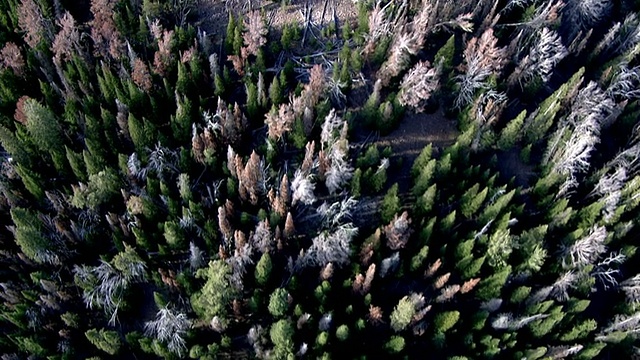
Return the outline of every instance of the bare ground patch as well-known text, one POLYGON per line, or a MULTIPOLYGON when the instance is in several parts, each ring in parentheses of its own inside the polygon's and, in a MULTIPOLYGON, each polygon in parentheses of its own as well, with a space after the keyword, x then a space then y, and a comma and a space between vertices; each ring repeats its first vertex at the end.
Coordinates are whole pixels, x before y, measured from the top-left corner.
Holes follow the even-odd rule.
MULTIPOLYGON (((303 25, 303 11, 307 2, 312 10, 312 23, 318 28, 332 24, 336 17, 341 26, 345 21, 354 22, 357 16, 357 8, 351 0, 292 0, 290 5, 282 6, 280 2, 253 0, 252 5, 254 10, 259 10, 264 12, 267 24, 278 31, 286 24, 295 23, 303 25)), ((220 43, 226 36, 226 28, 228 21, 227 2, 234 5, 232 11, 237 14, 242 14, 248 11, 245 1, 231 0, 203 0, 199 5, 197 22, 202 30, 211 35, 213 43, 220 43)))

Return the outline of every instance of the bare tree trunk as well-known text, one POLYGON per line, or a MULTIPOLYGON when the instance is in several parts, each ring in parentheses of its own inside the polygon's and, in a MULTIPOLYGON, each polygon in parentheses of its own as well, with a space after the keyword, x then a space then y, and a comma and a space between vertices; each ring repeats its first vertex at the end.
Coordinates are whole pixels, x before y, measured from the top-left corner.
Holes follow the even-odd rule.
POLYGON ((336 1, 334 0, 332 0, 333 7, 332 12, 336 34, 336 37, 339 38, 341 33, 339 30, 340 29, 339 24, 339 19, 336 12, 336 1))
POLYGON ((304 30, 301 43, 301 45, 303 48, 307 37, 307 33, 310 31, 312 15, 312 11, 309 0, 306 0, 303 12, 304 24, 304 30))
POLYGON ((324 24, 324 20, 328 4, 329 0, 325 0, 324 2, 320 25, 322 27, 324 24))

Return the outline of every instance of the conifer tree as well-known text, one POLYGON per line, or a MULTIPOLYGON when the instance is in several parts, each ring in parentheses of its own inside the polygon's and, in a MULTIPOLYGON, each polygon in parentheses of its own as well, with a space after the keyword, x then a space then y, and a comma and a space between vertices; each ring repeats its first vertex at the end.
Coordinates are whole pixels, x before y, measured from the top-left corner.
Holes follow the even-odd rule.
POLYGON ((271 258, 268 252, 264 252, 260 258, 260 259, 256 265, 255 272, 255 278, 257 283, 262 286, 266 285, 269 279, 272 269, 272 263, 271 258))
POLYGON ((380 210, 381 218, 383 223, 388 223, 392 220, 394 216, 400 209, 400 201, 398 197, 398 184, 396 183, 388 190, 384 197, 382 201, 380 210))
POLYGON ((94 329, 89 330, 84 333, 86 337, 94 346, 110 355, 116 355, 119 351, 122 345, 120 337, 116 331, 101 329, 94 329))
POLYGON ((278 76, 274 76, 274 78, 269 87, 268 94, 269 92, 269 98, 271 101, 273 105, 278 105, 282 103, 284 99, 283 89, 282 89, 278 76))
POLYGON ((275 317, 280 317, 285 314, 289 307, 289 294, 286 289, 282 288, 278 288, 270 295, 268 307, 269 313, 275 317))
POLYGON ((507 151, 513 147, 521 138, 521 132, 527 113, 524 109, 519 115, 508 123, 505 128, 501 131, 500 136, 497 143, 497 146, 500 150, 507 151))
POLYGON ((63 134, 61 126, 56 116, 51 110, 32 99, 24 101, 23 110, 27 120, 26 127, 33 139, 35 145, 39 147, 41 151, 50 153, 57 170, 61 171, 64 169, 66 161, 66 154, 64 148, 63 134))
POLYGON ((10 212, 12 221, 15 225, 12 230, 17 244, 25 255, 30 259, 38 263, 58 264, 62 260, 56 248, 63 244, 54 242, 55 239, 50 239, 45 235, 43 225, 41 221, 36 214, 29 210, 15 207, 10 212))
POLYGON ((435 331, 439 333, 444 333, 453 328, 458 321, 460 317, 460 313, 457 311, 449 311, 443 312, 436 314, 434 321, 435 331))
POLYGON ((194 309, 199 315, 207 319, 212 319, 217 316, 224 319, 228 314, 229 306, 237 294, 237 290, 231 282, 232 269, 224 260, 215 260, 209 262, 208 268, 198 270, 196 277, 203 278, 207 281, 200 291, 196 293, 192 296, 191 302, 194 309))
POLYGON ((541 103, 537 110, 528 116, 523 129, 526 140, 530 143, 537 143, 544 137, 553 124, 557 113, 560 109, 565 98, 569 95, 573 94, 582 82, 582 79, 585 69, 581 68, 564 84, 557 90, 541 103))
POLYGON ((293 356, 294 346, 293 338, 294 330, 291 320, 287 319, 282 319, 272 325, 269 332, 271 341, 274 345, 274 358, 281 359, 286 359, 293 356))
POLYGON ((390 324, 392 329, 397 332, 402 330, 406 328, 409 324, 413 318, 417 310, 415 304, 411 297, 405 295, 398 303, 391 314, 390 319, 390 324))

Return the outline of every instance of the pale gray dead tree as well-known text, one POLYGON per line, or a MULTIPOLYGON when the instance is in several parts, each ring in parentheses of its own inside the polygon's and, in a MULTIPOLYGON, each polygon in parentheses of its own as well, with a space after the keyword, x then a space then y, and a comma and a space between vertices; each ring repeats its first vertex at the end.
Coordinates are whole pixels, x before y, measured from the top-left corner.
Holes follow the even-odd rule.
POLYGON ((173 11, 174 16, 176 20, 176 24, 180 27, 184 27, 189 16, 196 8, 200 0, 172 0, 170 9, 173 11))
POLYGON ((612 9, 612 0, 567 0, 563 13, 563 17, 562 22, 565 26, 565 30, 567 33, 567 38, 573 40, 580 31, 586 31, 603 22, 609 15, 612 9))
POLYGON ((483 310, 487 311, 491 313, 497 311, 501 306, 503 302, 503 300, 499 298, 494 298, 482 303, 481 302, 480 309, 483 310))
POLYGON ((629 304, 632 304, 640 302, 640 274, 636 274, 636 275, 621 282, 619 287, 624 293, 629 304))
POLYGON ((498 315, 491 324, 492 327, 497 330, 518 330, 534 321, 538 320, 543 319, 549 316, 548 314, 538 314, 516 318, 515 319, 511 313, 504 313, 498 315))
POLYGON ((342 200, 334 202, 330 204, 324 202, 321 206, 316 209, 316 212, 322 219, 324 227, 329 229, 333 229, 337 227, 341 224, 352 220, 351 217, 353 211, 359 202, 353 197, 348 197, 342 200))
POLYGON ((325 118, 321 130, 321 144, 323 151, 328 149, 339 140, 341 139, 341 133, 346 123, 342 118, 337 115, 333 108, 325 118))
POLYGON ((292 200, 292 206, 299 202, 305 205, 311 205, 316 201, 316 197, 314 193, 315 188, 315 184, 313 181, 313 176, 309 171, 306 174, 299 169, 295 172, 293 181, 291 182, 292 200))
POLYGON ((536 33, 529 49, 529 52, 523 59, 519 61, 518 65, 514 71, 509 77, 508 81, 511 86, 517 82, 522 86, 528 83, 536 77, 540 78, 545 83, 549 80, 556 64, 569 54, 562 42, 560 36, 554 31, 545 27, 536 33))
POLYGON ((179 172, 178 165, 177 167, 179 157, 175 151, 163 146, 158 142, 153 149, 147 148, 148 159, 147 166, 147 170, 155 173, 160 179, 164 179, 168 175, 173 176, 179 172))
POLYGON ((349 164, 348 150, 346 141, 341 141, 341 142, 332 146, 328 154, 328 157, 330 165, 329 169, 325 172, 325 183, 330 194, 335 194, 346 185, 348 185, 353 175, 353 167, 349 164))
POLYGON ((599 335, 595 337, 595 340, 600 341, 607 342, 613 339, 609 336, 615 333, 620 332, 628 335, 640 333, 640 312, 637 312, 631 315, 624 315, 620 314, 615 316, 609 326, 602 330, 599 335))
POLYGON ((640 42, 640 21, 635 13, 631 13, 627 15, 622 23, 616 22, 608 31, 600 42, 596 46, 592 53, 591 57, 601 55, 608 57, 613 57, 621 55, 625 55, 627 61, 631 59, 638 52, 635 48, 640 42))
POLYGON ((578 354, 585 346, 580 344, 574 344, 576 345, 571 345, 557 346, 549 348, 549 349, 545 355, 551 359, 565 359, 572 355, 578 354))
POLYGON ((618 278, 621 273, 618 267, 626 261, 626 256, 620 252, 611 252, 607 257, 596 264, 594 269, 591 273, 591 275, 601 282, 605 290, 611 287, 619 287, 618 278))
POLYGON ((265 337, 266 332, 261 325, 255 325, 248 330, 247 339, 249 343, 253 348, 256 357, 261 359, 266 358, 265 353, 264 347, 267 343, 266 336, 265 337))
POLYGON ((325 118, 321 131, 322 149, 327 156, 329 166, 325 173, 325 183, 331 195, 334 194, 348 183, 353 174, 353 169, 349 162, 348 151, 348 141, 346 138, 348 126, 345 120, 336 115, 335 110, 332 110, 325 118))
POLYGON ((272 235, 270 227, 268 221, 265 219, 264 221, 260 221, 257 225, 251 240, 252 247, 256 248, 262 253, 269 252, 275 248, 275 240, 272 235))
POLYGON ((84 289, 83 294, 83 300, 88 308, 98 307, 103 309, 110 318, 109 323, 114 325, 117 318, 117 313, 122 302, 124 293, 132 283, 143 280, 146 273, 146 266, 142 259, 130 251, 125 252, 123 256, 114 258, 115 266, 105 261, 101 261, 100 265, 96 266, 75 266, 73 270, 75 276, 84 289))
POLYGON ((570 298, 568 292, 571 288, 575 287, 576 282, 581 278, 582 274, 578 274, 571 270, 562 274, 554 283, 551 287, 551 292, 548 294, 557 300, 562 302, 566 301, 570 298))
POLYGON ((622 189, 627 180, 627 170, 623 163, 617 167, 613 173, 605 174, 601 176, 596 185, 590 194, 590 196, 600 198, 604 205, 604 214, 603 219, 608 223, 614 215, 620 202, 622 193, 622 189))
POLYGON ((232 271, 229 277, 229 282, 238 292, 242 292, 244 288, 243 278, 246 272, 247 265, 251 265, 254 263, 252 258, 253 254, 253 247, 251 243, 240 243, 237 238, 241 233, 240 231, 236 231, 236 244, 234 249, 233 256, 226 259, 227 265, 228 263, 232 271))
POLYGON ((587 171, 590 167, 590 159, 591 153, 600 139, 601 122, 613 111, 614 103, 595 82, 590 82, 587 86, 580 90, 573 103, 570 113, 560 123, 558 129, 548 142, 547 152, 543 158, 543 163, 551 164, 551 171, 564 175, 566 179, 562 185, 558 195, 564 195, 577 185, 576 175, 587 171))
POLYGON ((14 305, 19 303, 22 299, 21 295, 13 288, 12 284, 8 283, 0 283, 0 298, 1 298, 9 304, 14 305))
POLYGON ((302 357, 303 356, 307 353, 308 349, 308 344, 303 342, 300 347, 297 353, 296 352, 296 356, 302 357))
POLYGON ((404 77, 400 87, 398 98, 399 103, 404 106, 408 106, 419 112, 423 111, 433 93, 439 89, 440 83, 439 84, 441 67, 437 65, 433 68, 428 61, 421 61, 414 66, 404 77))
POLYGON ((551 26, 557 23, 562 10, 565 6, 564 2, 561 0, 539 2, 535 0, 513 0, 503 8, 502 12, 508 11, 515 7, 526 8, 530 6, 535 6, 535 3, 540 3, 535 9, 534 13, 527 21, 516 23, 497 25, 500 26, 516 26, 525 28, 527 33, 545 27, 551 26))
POLYGON ((635 100, 640 98, 640 66, 629 68, 627 63, 623 63, 618 66, 616 72, 607 90, 607 94, 612 98, 627 100, 635 100))
POLYGON ((589 233, 569 246, 565 246, 562 252, 563 259, 562 264, 564 268, 573 269, 577 269, 595 263, 603 253, 605 253, 607 249, 605 243, 607 236, 606 228, 603 226, 594 225, 589 231, 589 233))
POLYGON ((318 266, 323 267, 332 262, 335 266, 342 266, 348 264, 351 251, 351 242, 358 232, 358 228, 351 223, 347 223, 339 226, 334 231, 323 231, 312 239, 312 244, 298 260, 298 264, 303 267, 308 266, 318 266))
POLYGON ((380 266, 379 275, 383 278, 392 273, 395 272, 400 264, 399 252, 394 252, 392 255, 382 260, 380 266))
POLYGON ((628 181, 625 185, 625 187, 633 186, 634 181, 637 181, 634 178, 640 169, 640 124, 635 126, 631 134, 628 144, 625 149, 618 153, 610 162, 605 165, 605 168, 614 169, 612 168, 622 167, 626 169, 628 181))
POLYGON ((144 327, 146 336, 150 336, 167 345, 167 349, 180 357, 187 348, 185 337, 188 329, 191 327, 191 323, 186 314, 173 311, 167 307, 163 307, 157 312, 155 320, 146 322, 144 327))
POLYGON ((190 242, 189 261, 190 268, 194 271, 204 266, 205 264, 205 253, 192 242, 190 242))
POLYGON ((553 290, 553 286, 547 286, 538 290, 532 294, 528 296, 526 302, 524 303, 528 306, 529 306, 533 304, 537 304, 542 302, 546 300, 550 295, 553 290))
POLYGON ((330 329, 332 322, 332 313, 328 313, 324 314, 319 321, 318 326, 319 330, 322 331, 327 331, 330 329))

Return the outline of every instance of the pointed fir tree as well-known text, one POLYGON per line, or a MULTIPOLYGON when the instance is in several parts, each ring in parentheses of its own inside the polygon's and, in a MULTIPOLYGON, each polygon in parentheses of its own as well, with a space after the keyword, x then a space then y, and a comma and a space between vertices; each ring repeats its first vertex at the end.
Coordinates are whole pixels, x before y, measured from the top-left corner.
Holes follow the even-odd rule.
POLYGON ((380 208, 380 212, 382 223, 386 224, 393 220, 394 216, 400 209, 400 200, 398 196, 398 184, 396 183, 388 190, 383 199, 380 208))
POLYGON ((505 151, 507 151, 520 141, 522 135, 521 131, 527 114, 527 110, 523 110, 519 115, 508 123, 502 130, 499 137, 497 144, 498 149, 505 151))

